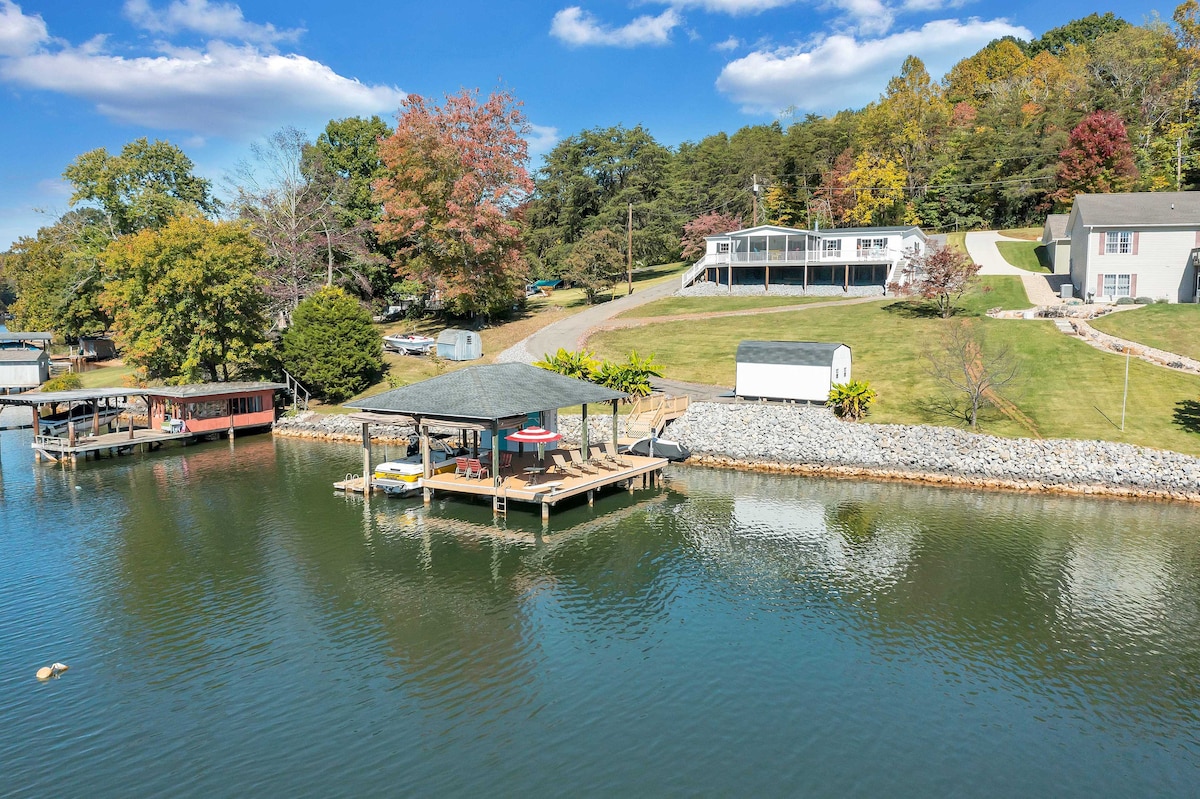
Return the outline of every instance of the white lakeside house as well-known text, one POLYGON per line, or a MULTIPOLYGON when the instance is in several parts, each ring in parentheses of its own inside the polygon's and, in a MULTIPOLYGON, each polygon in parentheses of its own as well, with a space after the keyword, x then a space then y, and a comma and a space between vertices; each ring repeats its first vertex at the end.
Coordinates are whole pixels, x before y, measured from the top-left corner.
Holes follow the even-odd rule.
POLYGON ((841 287, 848 292, 851 287, 877 286, 882 290, 891 282, 903 282, 902 272, 909 252, 924 252, 928 237, 916 226, 808 230, 769 225, 759 226, 706 237, 706 254, 682 275, 683 288, 698 282, 707 282, 725 286, 731 291, 733 286, 761 286, 768 292, 772 286, 809 287, 841 287))
POLYGON ((1070 276, 1075 291, 1079 297, 1107 303, 1123 297, 1148 297, 1173 302, 1196 302, 1200 293, 1197 265, 1200 260, 1200 192, 1143 192, 1116 194, 1083 194, 1075 196, 1066 231, 1070 239, 1070 276))

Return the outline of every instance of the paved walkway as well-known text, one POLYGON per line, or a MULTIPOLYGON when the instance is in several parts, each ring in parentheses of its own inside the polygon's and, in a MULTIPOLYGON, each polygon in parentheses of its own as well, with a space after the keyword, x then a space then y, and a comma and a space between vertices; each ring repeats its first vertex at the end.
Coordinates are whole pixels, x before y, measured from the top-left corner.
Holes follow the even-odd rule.
POLYGON ((1044 273, 1033 273, 1015 266, 1007 262, 996 247, 997 242, 1014 242, 1023 240, 1003 236, 994 231, 967 232, 965 239, 965 245, 969 255, 981 267, 979 275, 1003 275, 1020 277, 1030 301, 1035 306, 1059 305, 1063 303, 1060 293, 1062 285, 1070 280, 1068 275, 1052 275, 1044 273))

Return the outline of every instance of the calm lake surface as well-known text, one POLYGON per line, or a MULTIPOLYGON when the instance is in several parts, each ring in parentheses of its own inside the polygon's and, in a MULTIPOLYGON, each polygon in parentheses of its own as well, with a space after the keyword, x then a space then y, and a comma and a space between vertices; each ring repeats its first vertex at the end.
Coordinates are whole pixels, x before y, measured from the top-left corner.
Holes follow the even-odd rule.
POLYGON ((535 511, 515 510, 498 526, 484 505, 338 497, 330 483, 361 466, 357 448, 258 436, 85 465, 74 471, 32 463, 29 430, 0 433, 0 794, 8 796, 378 796, 382 795, 863 796, 1195 796, 1200 773, 1200 513, 1188 506, 1038 497, 675 468, 663 490, 613 495, 554 515, 545 529, 535 511), (72 667, 62 678, 39 684, 33 672, 58 659, 72 667))

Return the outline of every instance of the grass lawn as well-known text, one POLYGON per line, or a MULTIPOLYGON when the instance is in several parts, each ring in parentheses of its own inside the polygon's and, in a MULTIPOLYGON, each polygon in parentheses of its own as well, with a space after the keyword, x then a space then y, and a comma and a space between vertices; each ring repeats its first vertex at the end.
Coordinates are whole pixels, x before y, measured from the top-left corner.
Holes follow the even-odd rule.
POLYGON ((1200 327, 1200 304, 1157 304, 1112 314, 1091 322, 1092 326, 1103 332, 1159 349, 1200 360, 1200 340, 1195 333, 1200 327))
POLYGON ((826 301, 837 301, 845 297, 754 296, 730 296, 726 297, 670 297, 649 303, 619 314, 617 318, 639 318, 669 316, 679 314, 702 313, 794 306, 826 301))
POLYGON ((1022 228, 1005 229, 998 231, 1003 236, 1033 241, 1040 241, 1044 231, 1044 227, 1026 227, 1022 228))
MULTIPOLYGON (((936 346, 946 321, 914 312, 911 302, 893 301, 756 316, 648 324, 636 329, 609 331, 595 336, 590 342, 602 357, 617 358, 632 349, 653 353, 670 378, 730 386, 734 383, 734 355, 738 343, 745 339, 788 339, 844 342, 854 350, 854 378, 868 380, 880 395, 871 417, 873 422, 963 424, 938 412, 933 406, 944 391, 925 370, 923 354, 936 346)), ((1017 410, 1009 416, 990 408, 981 421, 981 430, 995 434, 1107 439, 1200 454, 1200 435, 1193 421, 1188 429, 1175 421, 1175 414, 1200 395, 1200 378, 1179 374, 1138 361, 1130 363, 1130 391, 1125 433, 1119 430, 1125 362, 1120 356, 1103 353, 1058 331, 1050 321, 996 320, 984 318, 971 320, 983 330, 991 346, 1009 345, 1018 357, 1022 374, 1020 384, 1006 393, 1017 410)))
MULTIPOLYGON (((583 289, 571 288, 551 292, 549 296, 533 296, 527 302, 528 309, 535 311, 555 307, 578 311, 588 307, 583 289)), ((676 279, 689 265, 683 261, 640 269, 633 273, 633 285, 634 291, 658 284, 667 280, 676 279)), ((618 299, 628 295, 626 277, 623 272, 620 280, 610 292, 606 292, 601 295, 602 300, 618 299)))
POLYGON ((947 233, 946 243, 949 248, 955 249, 967 255, 967 250, 965 244, 965 237, 966 233, 961 231, 947 233))
POLYGON ((1045 273, 1051 273, 1046 247, 1038 242, 1034 241, 1008 242, 1000 241, 995 244, 999 252, 1009 264, 1030 272, 1045 273))
POLYGON ((133 376, 134 367, 118 363, 113 365, 104 366, 79 373, 83 388, 99 388, 124 387, 128 385, 125 378, 133 376))
POLYGON ((960 310, 959 315, 981 316, 994 307, 1006 310, 1019 310, 1029 308, 1031 304, 1021 279, 1015 276, 988 275, 978 277, 975 287, 963 296, 957 305, 960 310))

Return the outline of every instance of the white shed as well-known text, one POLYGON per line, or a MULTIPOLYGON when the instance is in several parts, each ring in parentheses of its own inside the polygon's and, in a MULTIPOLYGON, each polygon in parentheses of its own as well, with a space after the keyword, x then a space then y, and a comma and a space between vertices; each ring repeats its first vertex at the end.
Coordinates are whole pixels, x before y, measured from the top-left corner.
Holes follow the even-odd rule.
POLYGON ((458 361, 473 360, 482 357, 482 341, 479 333, 460 329, 446 329, 439 334, 436 345, 437 355, 450 360, 458 361))
POLYGON ((49 354, 43 349, 21 348, 11 348, 9 349, 0 349, 0 390, 26 390, 38 387, 49 378, 49 369, 50 361, 49 354))
POLYGON ((826 402, 833 384, 851 380, 851 348, 840 343, 801 342, 793 341, 744 341, 739 344, 736 355, 736 382, 735 393, 737 397, 826 402))

